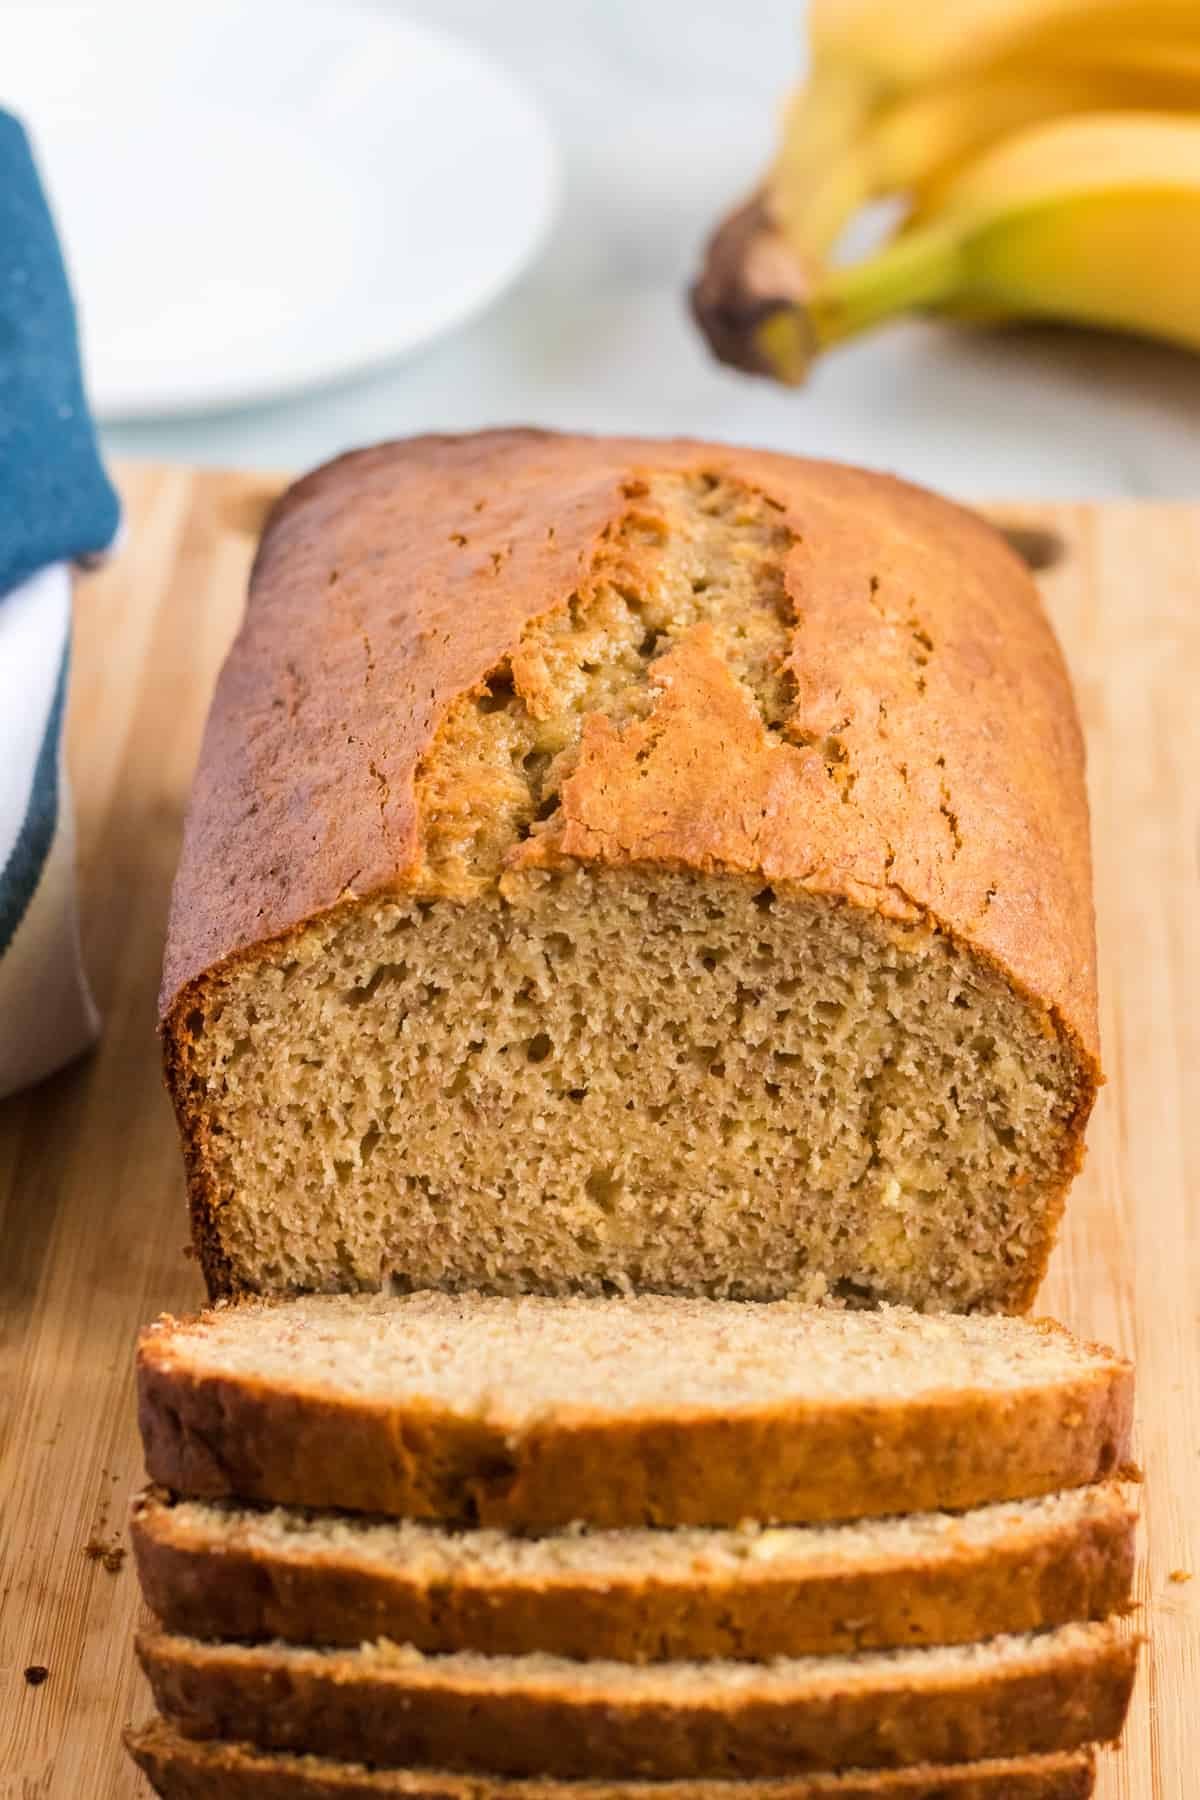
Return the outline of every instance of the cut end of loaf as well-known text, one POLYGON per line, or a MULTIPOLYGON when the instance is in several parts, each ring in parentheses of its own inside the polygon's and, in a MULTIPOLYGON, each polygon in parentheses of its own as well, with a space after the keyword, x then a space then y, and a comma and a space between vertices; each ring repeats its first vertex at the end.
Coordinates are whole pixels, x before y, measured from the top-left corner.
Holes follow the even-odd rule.
POLYGON ((401 898, 351 906, 207 985, 178 1020, 178 1096, 191 1130, 193 1187, 209 1279, 216 1291, 460 1288, 559 1293, 654 1291, 762 1299, 788 1295, 1013 1310, 1029 1304, 1048 1255, 1089 1094, 1071 1048, 996 974, 929 926, 896 924, 853 906, 730 876, 575 869, 469 904, 401 898))

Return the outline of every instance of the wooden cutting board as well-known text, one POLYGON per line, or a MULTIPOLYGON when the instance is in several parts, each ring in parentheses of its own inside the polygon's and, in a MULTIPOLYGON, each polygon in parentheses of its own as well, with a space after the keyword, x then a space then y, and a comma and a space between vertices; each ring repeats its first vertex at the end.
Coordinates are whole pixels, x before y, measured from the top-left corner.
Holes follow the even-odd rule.
MULTIPOLYGON (((120 1728, 149 1710, 129 1645, 140 1611, 134 1570, 123 1554, 127 1502, 142 1480, 130 1367, 135 1330, 158 1311, 197 1305, 201 1284, 188 1255, 180 1161, 157 1069, 154 1006, 166 904, 189 780, 214 674, 237 624, 255 534, 276 484, 260 477, 142 466, 124 471, 129 541, 113 567, 79 584, 69 753, 79 825, 84 950, 106 1026, 96 1053, 0 1110, 0 1792, 9 1800, 133 1800, 148 1793, 120 1751, 120 1728)), ((1058 554, 1040 579, 1073 669, 1089 746, 1097 873, 1104 1041, 1109 1081, 1091 1127, 1088 1169, 1075 1188, 1043 1306, 1077 1328, 1137 1356, 1141 1455, 1147 1474, 1136 1624, 1150 1636, 1123 1752, 1105 1757, 1099 1791, 1106 1800, 1193 1800, 1200 1786, 1200 1080, 1200 506, 1005 507, 1039 559, 1058 554)))

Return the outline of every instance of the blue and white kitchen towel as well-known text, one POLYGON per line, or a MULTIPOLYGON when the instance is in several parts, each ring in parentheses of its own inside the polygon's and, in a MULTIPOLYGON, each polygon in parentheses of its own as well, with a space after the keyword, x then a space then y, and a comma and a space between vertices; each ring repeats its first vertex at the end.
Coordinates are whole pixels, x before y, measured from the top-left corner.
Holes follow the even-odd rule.
POLYGON ((73 305, 55 231, 24 130, 14 117, 0 110, 0 1097, 49 1074, 83 1050, 96 1036, 98 1021, 81 963, 75 887, 73 822, 63 760, 63 723, 70 650, 71 564, 93 558, 112 545, 119 523, 118 502, 101 464, 83 390, 73 305))

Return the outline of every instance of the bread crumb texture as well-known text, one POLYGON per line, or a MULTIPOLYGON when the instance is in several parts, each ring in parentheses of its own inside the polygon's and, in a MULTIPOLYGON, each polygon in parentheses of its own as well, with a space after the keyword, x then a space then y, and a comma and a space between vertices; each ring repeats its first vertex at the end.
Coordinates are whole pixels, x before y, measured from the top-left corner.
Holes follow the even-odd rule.
POLYGON ((789 1406, 913 1405, 922 1401, 1062 1389, 1065 1395, 1127 1369, 1114 1352, 1082 1342, 1051 1322, 981 1315, 931 1316, 900 1308, 870 1311, 780 1302, 727 1307, 709 1301, 642 1295, 615 1304, 602 1299, 486 1296, 419 1292, 403 1296, 312 1296, 290 1303, 223 1306, 186 1321, 166 1316, 143 1332, 139 1359, 159 1377, 193 1384, 243 1378, 256 1390, 434 1409, 520 1433, 542 1420, 635 1419, 719 1418, 789 1406))
POLYGON ((504 1773, 578 1777, 774 1775, 862 1766, 892 1766, 1065 1750, 1117 1736, 1128 1704, 1138 1647, 1107 1624, 1090 1624, 954 1647, 777 1660, 767 1664, 715 1662, 635 1666, 533 1655, 508 1658, 460 1654, 432 1657, 381 1640, 351 1651, 217 1644, 152 1632, 139 1636, 138 1653, 163 1714, 194 1736, 229 1735, 268 1745, 405 1766, 421 1756, 433 1764, 504 1773))
POLYGON ((574 1530, 531 1538, 489 1529, 454 1530, 414 1521, 385 1521, 338 1513, 279 1507, 255 1509, 235 1502, 180 1500, 169 1506, 145 1497, 141 1512, 164 1543, 228 1554, 234 1550, 302 1566, 340 1560, 384 1572, 401 1571, 425 1583, 510 1581, 551 1585, 589 1579, 607 1586, 620 1582, 687 1583, 706 1577, 741 1584, 848 1569, 888 1571, 921 1558, 959 1568, 969 1555, 1005 1549, 1032 1551, 1051 1543, 1070 1545, 1076 1532, 1089 1525, 1129 1530, 1133 1516, 1116 1483, 1100 1483, 1031 1500, 993 1504, 962 1513, 932 1512, 826 1526, 764 1527, 748 1520, 741 1529, 574 1530))
POLYGON ((134 1507, 133 1536, 144 1599, 168 1630, 202 1638, 352 1645, 384 1636, 431 1653, 463 1650, 515 1656, 537 1650, 565 1657, 641 1662, 712 1657, 741 1661, 966 1641, 1106 1615, 1129 1604, 1135 1516, 1116 1483, 1100 1483, 1032 1500, 823 1526, 590 1530, 578 1525, 537 1537, 291 1507, 255 1507, 235 1501, 171 1501, 162 1490, 146 1492, 134 1507))
POLYGON ((412 1646, 381 1639, 348 1650, 273 1643, 263 1646, 205 1642, 151 1631, 138 1640, 145 1660, 180 1663, 189 1658, 197 1668, 255 1669, 268 1664, 312 1670, 335 1682, 358 1674, 408 1674, 417 1688, 466 1690, 495 1698, 517 1693, 605 1694, 616 1704, 645 1697, 678 1698, 727 1709, 745 1694, 776 1699, 865 1689, 911 1695, 945 1686, 973 1687, 982 1672, 1023 1671, 1089 1661, 1128 1644, 1113 1621, 1067 1624, 1042 1633, 997 1636, 979 1643, 858 1653, 848 1657, 800 1657, 746 1664, 718 1660, 637 1665, 603 1660, 581 1661, 534 1653, 518 1657, 490 1657, 467 1652, 427 1657, 412 1646))
POLYGON ((411 446, 330 467, 296 489, 264 540, 247 625, 222 682, 197 785, 167 954, 168 1066, 187 1143, 199 1241, 214 1290, 449 1288, 893 1300, 940 1308, 1016 1309, 1028 1304, 1044 1266, 1094 1090, 1094 1008, 1087 833, 1078 730, 1057 651, 1023 571, 983 526, 897 483, 784 459, 678 446, 606 446, 515 433, 490 451, 427 449, 424 520, 398 522, 411 446), (384 597, 399 547, 423 544, 428 592, 384 597), (207 856, 232 872, 220 893, 207 856))

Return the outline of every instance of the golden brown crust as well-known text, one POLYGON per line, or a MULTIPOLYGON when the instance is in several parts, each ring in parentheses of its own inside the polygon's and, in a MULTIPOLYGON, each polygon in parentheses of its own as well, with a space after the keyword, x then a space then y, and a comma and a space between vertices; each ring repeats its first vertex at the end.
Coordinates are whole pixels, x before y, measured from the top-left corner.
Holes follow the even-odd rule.
POLYGON ((956 1653, 916 1652, 929 1666, 880 1670, 837 1685, 824 1674, 780 1677, 786 1663, 762 1676, 688 1684, 579 1679, 570 1664, 548 1665, 527 1679, 503 1669, 499 1658, 469 1674, 411 1654, 315 1652, 272 1646, 242 1649, 149 1633, 138 1639, 138 1654, 161 1712, 187 1736, 230 1736, 278 1749, 296 1748, 388 1766, 411 1765, 564 1778, 764 1777, 855 1767, 882 1768, 1064 1750, 1118 1737, 1136 1671, 1137 1641, 1098 1627, 1075 1627, 1079 1642, 1006 1661, 985 1650, 977 1660, 949 1661, 956 1653))
POLYGON ((1029 1305, 1041 1275, 1099 1077, 1090 861, 1081 736, 1062 660, 1027 571, 998 535, 968 512, 890 477, 764 452, 709 445, 505 431, 384 444, 331 462, 291 488, 272 514, 256 561, 245 623, 219 681, 199 763, 172 906, 161 997, 167 1075, 184 1135, 197 1243, 212 1293, 235 1287, 207 1189, 204 1097, 187 1080, 188 1042, 220 970, 359 898, 413 887, 419 868, 418 772, 450 707, 511 655, 528 621, 563 608, 648 472, 726 475, 766 495, 795 539, 783 573, 795 620, 788 663, 796 694, 782 734, 771 734, 698 626, 653 666, 654 711, 619 735, 599 713, 586 720, 579 766, 563 787, 558 816, 513 854, 520 866, 581 862, 744 872, 787 890, 818 892, 902 921, 925 917, 1004 976, 1073 1052, 1079 1092, 1062 1144, 1060 1188, 1046 1200, 1046 1232, 1009 1304, 1029 1305), (833 742, 843 779, 830 780, 825 747, 833 742))
POLYGON ((285 493, 270 515, 254 565, 246 618, 218 682, 192 793, 167 942, 161 1000, 164 1017, 189 981, 330 908, 345 896, 404 887, 417 850, 415 772, 451 701, 478 685, 513 647, 526 621, 565 602, 607 523, 621 510, 621 459, 580 453, 581 441, 535 430, 404 440, 346 454, 310 473, 285 493))
POLYGON ((538 1651, 573 1658, 641 1662, 687 1658, 747 1660, 960 1642, 1106 1616, 1127 1606, 1132 1578, 1135 1515, 1114 1484, 1101 1506, 1063 1522, 1023 1524, 999 1541, 956 1539, 933 1554, 919 1538, 860 1567, 834 1558, 800 1572, 749 1556, 732 1567, 697 1560, 681 1571, 490 1568, 478 1565, 431 1569, 365 1555, 353 1541, 300 1552, 293 1543, 253 1546, 240 1534, 184 1524, 164 1493, 150 1490, 134 1504, 132 1538, 144 1599, 168 1630, 193 1637, 353 1645, 383 1636, 428 1652, 471 1650, 496 1656, 538 1651))
POLYGON ((963 1765, 735 1782, 718 1780, 652 1784, 634 1781, 560 1783, 414 1769, 384 1770, 308 1756, 257 1751, 253 1746, 188 1740, 158 1721, 125 1734, 126 1747, 163 1800, 1089 1800, 1094 1784, 1094 1759, 1089 1751, 963 1765))
MULTIPOLYGON (((969 512, 892 478, 829 464, 715 445, 498 432, 403 441, 342 457, 295 484, 272 514, 256 561, 246 621, 220 679, 199 766, 172 912, 162 997, 164 1015, 188 982, 353 895, 403 888, 417 861, 416 773, 445 709, 512 652, 525 622, 565 605, 602 532, 623 510, 622 489, 644 469, 708 470, 744 481, 774 499, 797 538, 785 575, 797 618, 791 664, 799 690, 778 806, 747 836, 740 762, 730 769, 704 712, 685 720, 688 747, 705 767, 704 807, 674 800, 667 848, 652 841, 659 810, 642 805, 629 780, 609 782, 607 800, 622 824, 617 843, 579 849, 605 862, 662 858, 694 868, 739 868, 872 906, 917 909, 1001 966, 1096 1055, 1090 867, 1080 733, 1062 660, 1027 572, 997 534, 969 512), (798 819, 785 804, 797 783, 808 793, 822 758, 801 740, 839 733, 857 774, 852 807, 829 785, 812 818, 798 819)), ((680 726, 658 753, 684 774, 680 726)))
POLYGON ((503 1419, 454 1416, 437 1408, 336 1395, 254 1377, 205 1375, 173 1354, 170 1317, 142 1332, 137 1357, 139 1416, 149 1478, 167 1488, 205 1498, 229 1497, 546 1531, 582 1519, 596 1526, 735 1524, 746 1518, 803 1522, 969 1507, 1077 1486, 1112 1475, 1128 1457, 1133 1397, 1133 1368, 1119 1357, 1048 1387, 989 1391, 968 1388, 910 1401, 779 1406, 730 1414, 614 1416, 579 1408, 514 1428, 503 1419))

